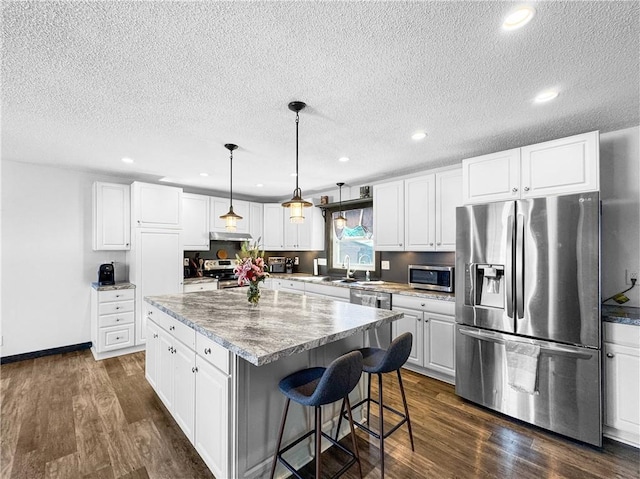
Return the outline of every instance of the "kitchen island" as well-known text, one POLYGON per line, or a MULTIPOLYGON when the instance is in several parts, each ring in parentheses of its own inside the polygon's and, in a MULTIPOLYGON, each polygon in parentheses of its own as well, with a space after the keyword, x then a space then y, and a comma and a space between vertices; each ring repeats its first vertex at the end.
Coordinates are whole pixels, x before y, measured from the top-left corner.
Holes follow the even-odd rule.
MULTIPOLYGON (((353 349, 369 345, 368 332, 401 318, 401 313, 276 291, 262 291, 262 297, 257 307, 248 304, 244 288, 149 297, 145 298, 145 313, 148 331, 146 376, 169 411, 217 478, 250 478, 266 476, 271 465, 284 398, 278 389, 278 381, 292 372, 308 367, 328 365, 335 358, 353 349)), ((291 405, 284 441, 290 441, 312 427, 313 413, 302 407, 291 405)), ((323 407, 324 429, 328 432, 336 424, 340 403, 323 407)), ((301 445, 291 452, 290 462, 297 467, 309 461, 312 448, 301 445)), ((364 395, 364 381, 352 393, 354 401, 364 395)), ((278 469, 278 473, 284 476, 286 471, 278 469)))

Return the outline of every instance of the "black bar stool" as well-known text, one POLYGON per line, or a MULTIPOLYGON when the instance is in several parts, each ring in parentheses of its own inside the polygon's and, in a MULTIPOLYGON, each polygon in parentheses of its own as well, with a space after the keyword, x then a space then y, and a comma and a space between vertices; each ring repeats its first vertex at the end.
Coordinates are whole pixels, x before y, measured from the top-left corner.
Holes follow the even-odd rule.
MULTIPOLYGON (((370 416, 371 402, 379 405, 379 431, 375 431, 362 423, 355 422, 355 425, 364 430, 380 441, 381 478, 384 478, 384 439, 406 423, 408 428, 412 451, 414 451, 414 445, 410 418, 400 370, 407 360, 410 354, 412 345, 412 334, 408 332, 397 337, 386 350, 378 348, 364 348, 359 350, 363 356, 363 371, 368 374, 368 390, 367 397, 353 406, 353 409, 367 403, 367 424, 370 424, 370 416), (383 390, 382 373, 397 371, 399 384, 404 407, 404 414, 388 406, 383 404, 383 390), (384 432, 384 409, 389 410, 401 419, 388 431, 384 432), (379 388, 377 400, 371 398, 371 374, 377 374, 379 388)), ((338 435, 342 419, 344 415, 344 402, 338 424, 338 435)))
POLYGON ((301 370, 286 377, 280 381, 279 388, 286 397, 286 401, 278 437, 277 447, 272 466, 270 478, 273 479, 278 460, 297 478, 302 478, 298 473, 281 455, 311 435, 315 433, 315 477, 320 479, 321 467, 321 438, 324 437, 352 458, 332 478, 337 478, 357 462, 362 479, 362 471, 355 436, 355 432, 348 395, 358 383, 362 373, 363 359, 362 354, 358 351, 353 351, 336 359, 326 368, 318 367, 301 370), (346 448, 322 431, 322 421, 321 406, 342 399, 341 417, 347 404, 348 417, 351 429, 353 452, 346 448), (284 448, 280 450, 288 410, 291 400, 303 405, 315 407, 315 428, 284 448))

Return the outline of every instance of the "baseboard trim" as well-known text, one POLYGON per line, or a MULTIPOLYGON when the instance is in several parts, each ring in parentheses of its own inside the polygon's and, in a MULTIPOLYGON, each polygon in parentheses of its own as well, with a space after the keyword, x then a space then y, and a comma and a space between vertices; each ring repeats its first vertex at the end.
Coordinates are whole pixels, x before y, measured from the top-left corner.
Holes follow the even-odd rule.
POLYGON ((73 345, 65 346, 43 350, 9 356, 0 358, 0 364, 6 364, 24 360, 33 359, 46 356, 83 350, 88 349, 92 346, 92 342, 86 342, 73 345))

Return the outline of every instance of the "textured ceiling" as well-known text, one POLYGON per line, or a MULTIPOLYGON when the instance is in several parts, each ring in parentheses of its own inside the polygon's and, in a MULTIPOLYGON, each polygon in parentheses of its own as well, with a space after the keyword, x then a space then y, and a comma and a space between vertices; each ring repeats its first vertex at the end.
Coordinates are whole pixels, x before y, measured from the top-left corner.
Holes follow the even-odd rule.
POLYGON ((228 191, 229 160, 223 143, 237 143, 240 147, 234 154, 234 190, 240 197, 289 198, 295 183, 295 114, 287 109, 288 101, 301 100, 310 106, 300 113, 300 185, 305 195, 332 188, 338 180, 355 185, 398 174, 455 164, 464 158, 597 129, 604 132, 639 124, 640 2, 533 2, 537 15, 521 30, 503 32, 501 22, 517 3, 503 2, 3 2, 2 89, 2 159, 100 171, 151 181, 167 176, 179 184, 219 192, 228 191), (560 89, 559 98, 546 104, 533 104, 534 95, 550 86, 560 89), (418 143, 409 137, 422 128, 428 137, 418 143), (136 161, 128 166, 120 161, 125 155, 136 161), (344 164, 336 160, 344 155, 351 159, 344 164))

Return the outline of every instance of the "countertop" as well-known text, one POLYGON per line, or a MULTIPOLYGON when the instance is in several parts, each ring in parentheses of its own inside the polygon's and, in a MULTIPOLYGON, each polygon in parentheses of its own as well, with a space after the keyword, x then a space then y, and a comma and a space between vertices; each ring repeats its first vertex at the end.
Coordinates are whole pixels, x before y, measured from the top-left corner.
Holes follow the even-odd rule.
POLYGON ((430 299, 455 302, 455 295, 452 293, 448 293, 424 290, 416 289, 411 287, 405 283, 383 282, 379 285, 377 281, 372 281, 370 285, 366 281, 358 282, 344 282, 323 281, 321 276, 314 276, 302 273, 286 274, 275 273, 270 275, 271 278, 278 279, 292 280, 340 287, 354 289, 352 288, 395 294, 414 296, 430 299))
POLYGON ((100 291, 122 290, 125 289, 134 289, 137 287, 133 284, 128 282, 118 282, 113 285, 99 285, 99 281, 91 283, 93 289, 100 291))
POLYGON ((602 305, 601 309, 601 313, 603 321, 610 322, 640 326, 640 308, 638 307, 623 306, 617 305, 602 305))
POLYGON ((259 366, 275 361, 280 358, 298 353, 351 336, 356 333, 381 326, 403 317, 402 313, 279 291, 261 290, 261 299, 256 307, 247 302, 246 289, 232 288, 205 292, 144 297, 147 302, 253 364, 259 366))

